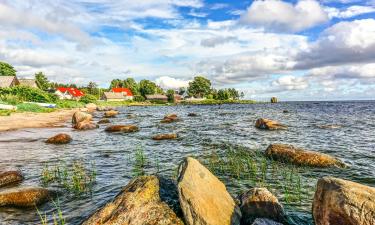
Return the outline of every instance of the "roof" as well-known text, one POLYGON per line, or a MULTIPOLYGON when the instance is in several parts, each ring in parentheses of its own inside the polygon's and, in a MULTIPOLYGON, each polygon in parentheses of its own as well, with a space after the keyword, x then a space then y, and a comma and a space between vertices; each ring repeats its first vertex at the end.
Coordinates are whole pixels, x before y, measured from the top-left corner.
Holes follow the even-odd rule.
POLYGON ((156 94, 152 95, 146 95, 146 99, 166 99, 167 101, 168 97, 166 95, 156 94))
POLYGON ((18 79, 20 84, 20 85, 32 87, 37 87, 37 85, 35 79, 18 79))
POLYGON ((84 96, 84 93, 78 89, 76 88, 72 88, 58 87, 57 90, 63 93, 66 93, 67 92, 74 97, 80 97, 84 96))
POLYGON ((112 92, 117 93, 124 93, 128 96, 133 96, 133 95, 132 91, 128 88, 112 88, 112 92))
POLYGON ((15 78, 18 82, 18 80, 16 76, 0 76, 0 88, 5 88, 10 87, 10 86, 14 80, 15 78))
POLYGON ((124 95, 121 93, 108 92, 104 92, 103 94, 106 99, 124 99, 124 95))

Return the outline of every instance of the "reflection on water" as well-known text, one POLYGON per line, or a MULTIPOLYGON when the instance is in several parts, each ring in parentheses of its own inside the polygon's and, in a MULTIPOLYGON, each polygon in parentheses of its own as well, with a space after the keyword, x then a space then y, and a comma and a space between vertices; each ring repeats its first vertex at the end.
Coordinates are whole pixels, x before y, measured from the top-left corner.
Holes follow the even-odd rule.
MULTIPOLYGON (((136 124, 141 128, 140 132, 128 134, 109 134, 104 132, 105 125, 96 130, 88 131, 74 131, 70 128, 32 129, 0 133, 0 166, 14 166, 20 168, 27 178, 23 183, 29 185, 40 185, 40 174, 45 163, 51 164, 61 161, 69 162, 79 159, 86 163, 95 162, 97 178, 92 194, 77 197, 62 190, 59 197, 60 205, 68 224, 79 224, 85 218, 116 195, 123 186, 127 184, 134 174, 135 152, 141 147, 147 160, 146 172, 153 173, 159 170, 160 174, 173 177, 177 166, 183 157, 190 155, 200 157, 210 154, 210 150, 206 146, 216 143, 227 142, 244 146, 254 149, 265 150, 270 143, 287 143, 333 155, 342 159, 350 168, 345 170, 331 169, 312 169, 307 172, 315 180, 321 176, 330 175, 351 180, 375 187, 375 131, 375 102, 295 102, 291 103, 242 105, 194 106, 150 107, 127 107, 119 109, 122 113, 111 121, 115 124, 136 124), (254 129, 254 121, 260 117, 275 119, 289 126, 289 130, 270 132, 254 129), (45 144, 44 139, 60 132, 72 134, 73 140, 71 144, 59 146, 45 144), (155 141, 150 138, 159 133, 179 133, 179 140, 155 141), (176 113, 183 119, 179 123, 161 124, 160 121, 166 113, 176 113), (190 112, 198 113, 199 117, 187 117, 190 112), (136 114, 135 118, 128 118, 127 114, 136 114), (282 113, 285 109, 289 113, 282 113)), ((0 208, 0 224, 37 224, 39 219, 35 209, 0 208)), ((288 208, 289 214, 293 214, 297 224, 311 223, 311 214, 307 211, 293 211, 288 208)), ((234 183, 225 181, 230 192, 234 195, 248 188, 252 185, 245 182, 234 183)), ((52 203, 43 204, 39 209, 48 213, 53 209, 52 203)), ((97 120, 101 117, 102 113, 98 111, 95 115, 97 120)))

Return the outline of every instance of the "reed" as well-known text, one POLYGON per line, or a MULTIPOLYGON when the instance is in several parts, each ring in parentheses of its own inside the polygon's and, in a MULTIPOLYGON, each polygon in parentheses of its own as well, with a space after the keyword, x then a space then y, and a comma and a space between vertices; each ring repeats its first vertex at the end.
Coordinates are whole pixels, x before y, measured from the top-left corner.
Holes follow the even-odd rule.
POLYGON ((148 163, 147 157, 145 156, 143 148, 140 146, 136 148, 135 155, 135 160, 133 168, 133 175, 137 177, 138 176, 142 176, 146 174, 145 169, 145 168, 148 163))
MULTIPOLYGON (((65 225, 66 223, 65 219, 62 212, 60 205, 59 200, 57 200, 57 204, 55 201, 52 201, 54 207, 54 211, 56 211, 57 212, 52 212, 52 216, 53 225, 65 225)), ((40 212, 40 211, 36 206, 37 213, 40 219, 40 221, 41 225, 49 225, 47 213, 43 212, 45 213, 40 212)))

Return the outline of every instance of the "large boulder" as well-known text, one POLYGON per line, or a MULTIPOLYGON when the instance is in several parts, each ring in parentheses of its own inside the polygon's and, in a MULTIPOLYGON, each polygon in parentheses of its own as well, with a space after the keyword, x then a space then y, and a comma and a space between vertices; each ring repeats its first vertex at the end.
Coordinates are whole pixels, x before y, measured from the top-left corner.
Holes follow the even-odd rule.
POLYGON ((284 222, 284 211, 282 205, 279 203, 277 198, 270 192, 265 188, 252 188, 239 196, 241 213, 242 213, 242 220, 244 224, 249 224, 255 220, 253 219, 260 218, 268 218, 280 222, 284 222))
POLYGON ((5 168, 7 169, 2 169, 0 172, 0 187, 2 187, 11 184, 20 182, 23 180, 23 176, 21 172, 17 169, 9 168, 5 168))
POLYGON ((174 122, 179 121, 179 119, 177 115, 175 114, 169 114, 165 116, 161 122, 164 123, 170 123, 174 122))
POLYGON ((97 105, 93 103, 89 103, 85 105, 85 108, 87 108, 89 112, 92 112, 96 110, 97 109, 97 105))
POLYGON ((179 167, 178 184, 178 188, 180 204, 184 215, 185 221, 188 225, 240 225, 241 213, 238 207, 226 189, 225 185, 206 168, 195 159, 189 157, 184 159, 184 160, 179 167))
POLYGON ((75 124, 73 128, 79 130, 90 130, 98 128, 98 125, 91 121, 82 121, 84 122, 80 122, 76 124, 75 124))
POLYGON ((107 132, 119 132, 128 133, 135 132, 139 131, 139 128, 137 126, 133 125, 111 125, 113 126, 109 126, 104 130, 107 132))
POLYGON ((273 159, 285 162, 294 163, 292 164, 319 167, 338 167, 343 168, 347 166, 338 159, 335 158, 326 154, 321 153, 312 151, 310 151, 295 147, 291 145, 281 144, 272 144, 265 150, 265 155, 273 159))
POLYGON ((72 122, 73 126, 74 126, 79 123, 81 122, 85 122, 93 120, 92 119, 92 115, 84 112, 78 111, 74 113, 72 117, 72 122))
POLYGON ((266 218, 258 218, 250 225, 283 225, 283 224, 266 218))
POLYGON ((53 144, 66 144, 71 142, 72 140, 71 136, 67 134, 63 133, 59 133, 61 134, 58 134, 46 140, 46 143, 53 144))
POLYGON ((268 119, 260 118, 256 120, 255 126, 256 128, 270 130, 283 130, 287 129, 287 126, 281 124, 276 121, 275 121, 268 119))
POLYGON ((104 117, 107 118, 111 118, 116 117, 119 113, 120 112, 113 110, 109 110, 111 111, 107 111, 104 113, 104 117))
POLYGON ((375 188, 353 182, 331 177, 324 177, 318 180, 318 181, 313 203, 313 216, 316 225, 375 225, 375 188))
POLYGON ((164 140, 175 139, 177 138, 177 134, 158 134, 160 135, 156 135, 151 139, 156 140, 164 140))
POLYGON ((158 225, 183 225, 183 223, 166 203, 161 201, 159 193, 159 179, 155 176, 143 176, 134 179, 118 194, 112 202, 108 203, 102 208, 89 217, 82 225, 143 225, 147 224, 158 225))
POLYGON ((279 100, 275 97, 272 97, 271 99, 271 103, 277 103, 278 101, 279 100))
POLYGON ((49 190, 44 188, 38 187, 26 186, 24 187, 19 187, 6 189, 0 192, 0 206, 5 206, 26 207, 34 207, 47 201, 51 196, 49 190))

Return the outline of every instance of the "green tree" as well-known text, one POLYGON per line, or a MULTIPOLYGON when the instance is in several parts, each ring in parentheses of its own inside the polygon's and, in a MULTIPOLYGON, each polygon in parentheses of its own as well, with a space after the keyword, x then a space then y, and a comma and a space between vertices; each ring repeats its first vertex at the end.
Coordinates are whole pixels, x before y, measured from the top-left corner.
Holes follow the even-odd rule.
POLYGON ((156 93, 157 86, 154 82, 147 80, 141 80, 139 84, 139 89, 140 93, 144 98, 147 95, 151 95, 156 93))
POLYGON ((196 76, 192 82, 189 82, 189 84, 188 91, 189 95, 196 97, 204 97, 210 94, 211 88, 211 84, 210 80, 209 80, 204 77, 200 76, 196 76))
POLYGON ((139 88, 139 84, 133 79, 135 78, 128 78, 123 81, 123 87, 128 88, 132 91, 133 95, 139 95, 140 93, 139 88))
POLYGON ((236 89, 232 88, 229 88, 228 90, 229 94, 229 98, 231 98, 235 100, 238 100, 240 98, 240 94, 239 93, 236 89))
POLYGON ((88 103, 95 103, 97 101, 97 97, 93 95, 89 94, 85 94, 85 95, 81 97, 79 101, 87 104, 88 103))
POLYGON ((114 79, 111 81, 110 88, 110 89, 114 88, 123 87, 123 81, 122 81, 119 79, 114 79))
POLYGON ((245 95, 244 92, 241 92, 240 94, 240 98, 243 99, 245 95))
POLYGON ((167 95, 169 103, 170 102, 174 102, 174 97, 175 91, 171 89, 170 89, 168 90, 167 91, 167 95))
POLYGON ((228 100, 230 97, 230 93, 228 89, 220 89, 219 91, 218 89, 217 98, 219 100, 228 100))
POLYGON ((87 90, 89 94, 93 95, 97 95, 98 93, 98 87, 96 83, 94 82, 89 82, 88 87, 87 85, 87 90))
POLYGON ((16 71, 13 67, 13 66, 7 63, 3 62, 0 61, 0 76, 16 76, 16 71))
POLYGON ((187 91, 185 87, 180 87, 178 93, 180 95, 184 95, 186 91, 187 91))
POLYGON ((35 74, 35 77, 36 83, 39 89, 44 90, 48 90, 48 89, 50 86, 50 84, 47 78, 42 72, 39 72, 35 74))

